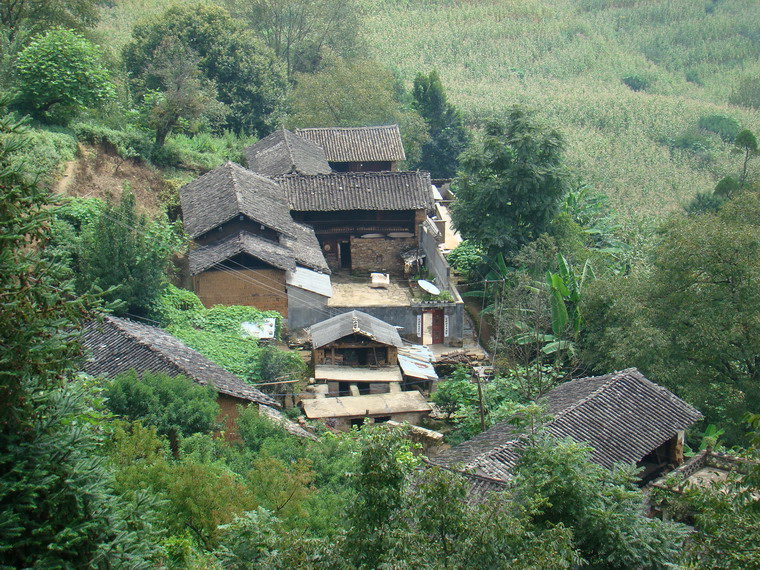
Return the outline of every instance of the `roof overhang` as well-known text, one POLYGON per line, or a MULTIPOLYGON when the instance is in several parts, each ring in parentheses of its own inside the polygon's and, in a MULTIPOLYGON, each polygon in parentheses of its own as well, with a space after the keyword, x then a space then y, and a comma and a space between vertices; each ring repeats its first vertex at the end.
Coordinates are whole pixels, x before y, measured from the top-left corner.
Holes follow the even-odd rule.
POLYGON ((398 367, 392 366, 375 369, 333 365, 316 365, 314 377, 316 380, 350 382, 402 382, 402 376, 398 367))

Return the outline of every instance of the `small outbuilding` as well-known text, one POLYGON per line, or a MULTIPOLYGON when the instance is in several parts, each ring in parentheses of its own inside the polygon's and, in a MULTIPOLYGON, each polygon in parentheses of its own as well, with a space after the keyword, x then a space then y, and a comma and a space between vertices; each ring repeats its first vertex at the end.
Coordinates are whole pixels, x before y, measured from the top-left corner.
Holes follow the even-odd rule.
MULTIPOLYGON (((564 383, 547 393, 543 400, 552 419, 545 424, 546 431, 559 439, 569 437, 578 442, 587 443, 591 448, 591 461, 609 469, 616 463, 634 464, 639 467, 642 481, 647 482, 683 463, 684 430, 702 418, 701 413, 665 388, 648 380, 635 367, 603 376, 583 378, 564 383)), ((524 437, 515 433, 512 425, 505 421, 496 424, 486 431, 432 459, 434 463, 502 481, 509 480, 511 470, 517 465, 521 450, 527 443, 524 437)))
POLYGON ((396 327, 366 313, 354 310, 333 317, 312 325, 310 331, 313 349, 313 361, 316 366, 328 364, 342 366, 366 366, 375 367, 394 366, 398 364, 398 349, 404 345, 396 327))

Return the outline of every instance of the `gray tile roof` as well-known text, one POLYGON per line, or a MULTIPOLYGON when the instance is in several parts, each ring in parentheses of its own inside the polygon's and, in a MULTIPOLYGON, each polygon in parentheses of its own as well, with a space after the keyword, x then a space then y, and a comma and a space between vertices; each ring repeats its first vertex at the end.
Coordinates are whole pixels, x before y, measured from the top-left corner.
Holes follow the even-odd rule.
POLYGON ((320 146, 313 142, 297 135, 286 129, 282 128, 244 149, 249 170, 269 176, 278 176, 288 174, 306 174, 310 175, 330 173, 331 169, 325 156, 325 152, 320 146))
POLYGON ((312 325, 310 331, 313 347, 318 348, 354 333, 366 336, 380 343, 399 347, 403 344, 396 327, 366 313, 354 310, 336 316, 312 325))
MULTIPOLYGON (((635 463, 675 435, 703 417, 698 411, 666 389, 651 382, 634 368, 602 376, 579 379, 560 385, 545 396, 549 413, 555 417, 544 426, 548 433, 558 438, 570 437, 576 441, 588 443, 592 447, 591 460, 605 467, 610 467, 616 463, 635 463)), ((526 441, 514 433, 511 424, 500 422, 488 430, 436 457, 433 462, 448 466, 459 465, 480 475, 506 480, 519 459, 520 449, 526 441)))
POLYGON ((227 163, 192 181, 180 189, 180 196, 185 230, 191 238, 195 238, 242 214, 255 221, 286 235, 294 235, 294 222, 290 214, 284 192, 274 181, 231 162, 227 163))
POLYGON ((166 331, 159 328, 117 317, 105 316, 103 322, 92 321, 86 325, 82 339, 85 349, 89 356, 83 371, 91 375, 111 377, 133 369, 139 373, 149 372, 173 375, 184 375, 201 385, 211 385, 221 394, 247 401, 272 406, 280 406, 276 401, 203 356, 166 331))
POLYGON ((285 190, 291 210, 300 211, 380 210, 384 211, 428 209, 433 205, 432 193, 429 172, 367 172, 365 173, 338 173, 311 176, 297 175, 284 176, 277 179, 281 187, 285 190))
POLYGON ((343 128, 336 127, 328 128, 313 128, 297 129, 296 134, 317 144, 322 148, 328 161, 333 162, 392 162, 406 159, 398 125, 380 126, 343 128))
POLYGON ((329 274, 329 269, 320 248, 313 230, 298 223, 294 228, 298 234, 298 239, 282 237, 279 244, 270 240, 246 231, 241 231, 207 245, 198 248, 189 252, 188 257, 191 274, 196 275, 216 265, 241 253, 246 253, 283 271, 293 270, 299 265, 329 274))

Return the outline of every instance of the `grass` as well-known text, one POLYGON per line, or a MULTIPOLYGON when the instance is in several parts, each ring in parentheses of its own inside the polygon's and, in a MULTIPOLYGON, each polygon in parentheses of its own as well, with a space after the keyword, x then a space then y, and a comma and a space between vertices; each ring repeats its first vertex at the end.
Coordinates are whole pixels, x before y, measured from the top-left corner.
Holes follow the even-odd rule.
MULTIPOLYGON (((567 160, 575 175, 609 196, 612 205, 625 214, 656 215, 688 202, 696 192, 710 191, 721 177, 738 172, 740 159, 731 153, 731 145, 707 134, 710 148, 684 149, 670 143, 696 129, 701 117, 718 114, 734 118, 744 127, 760 133, 760 111, 729 105, 728 96, 743 77, 760 76, 760 6, 756 0, 495 0, 359 0, 364 7, 367 43, 372 55, 410 84, 416 73, 438 68, 450 99, 473 125, 486 117, 499 117, 510 104, 522 103, 536 109, 545 120, 562 131, 568 143, 567 160), (634 76, 648 85, 644 91, 632 91, 622 80, 634 76)), ((124 0, 105 10, 99 31, 116 53, 127 41, 134 22, 168 8, 172 0, 124 0)))

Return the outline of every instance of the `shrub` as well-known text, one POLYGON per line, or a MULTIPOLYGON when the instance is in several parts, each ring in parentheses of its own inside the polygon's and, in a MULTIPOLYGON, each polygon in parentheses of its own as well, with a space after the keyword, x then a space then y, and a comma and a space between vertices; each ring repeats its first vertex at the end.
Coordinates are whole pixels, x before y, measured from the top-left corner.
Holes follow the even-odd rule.
POLYGON ((115 152, 121 157, 127 159, 139 159, 147 162, 151 161, 153 145, 148 133, 137 128, 128 126, 119 130, 110 128, 101 124, 86 122, 80 122, 71 126, 79 140, 94 145, 101 145, 115 152))
POLYGON ((698 128, 718 134, 725 142, 732 143, 736 137, 741 128, 740 122, 736 119, 730 116, 718 114, 713 114, 700 117, 698 124, 698 128))
POLYGON ((651 85, 651 81, 643 76, 635 74, 631 74, 633 75, 628 75, 621 78, 621 81, 632 90, 638 92, 647 90, 651 85))
POLYGON ((465 240, 450 253, 448 257, 448 261, 453 270, 468 280, 474 279, 478 270, 484 263, 484 251, 480 246, 473 242, 465 240))

